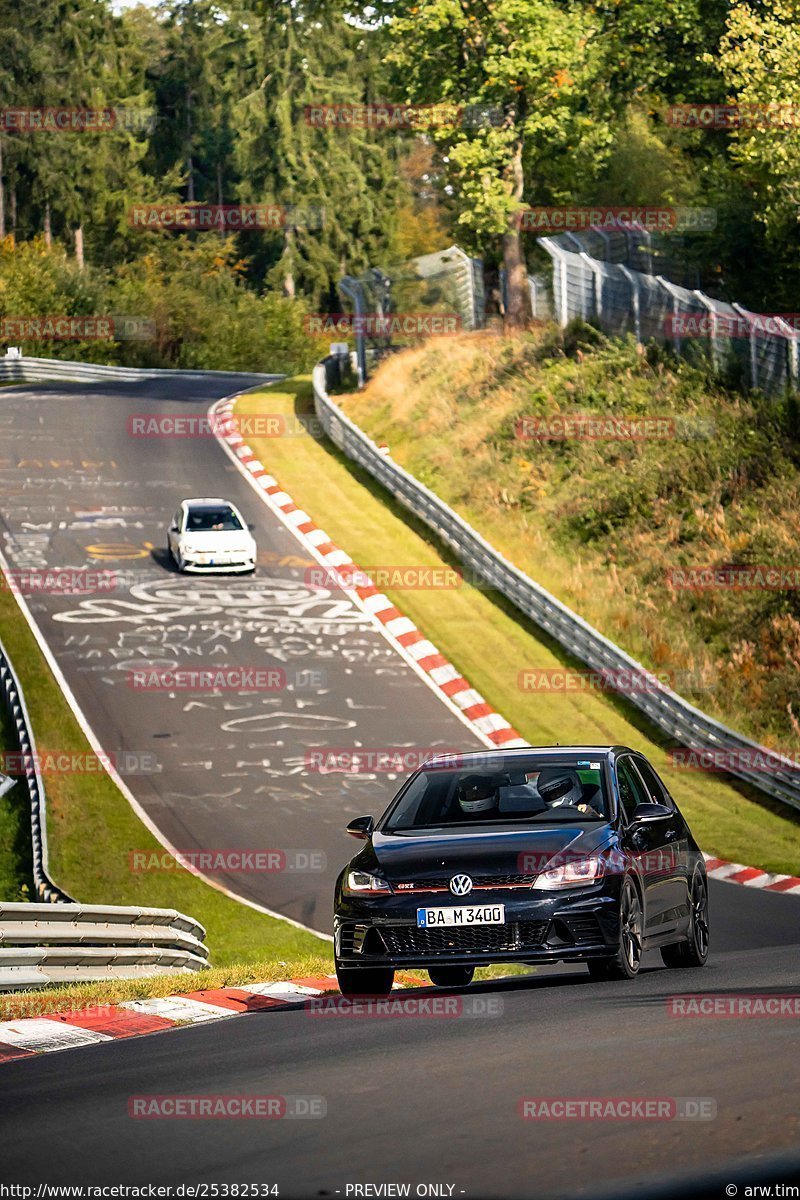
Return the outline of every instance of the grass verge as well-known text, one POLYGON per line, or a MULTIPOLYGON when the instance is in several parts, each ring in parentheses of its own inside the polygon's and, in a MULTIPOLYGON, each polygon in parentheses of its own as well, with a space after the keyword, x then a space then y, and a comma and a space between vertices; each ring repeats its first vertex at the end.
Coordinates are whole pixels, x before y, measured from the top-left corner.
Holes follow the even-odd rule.
MULTIPOLYGON (((235 963, 263 963, 266 958, 284 961, 295 976, 308 956, 323 956, 332 970, 326 944, 311 934, 276 918, 258 912, 222 894, 185 870, 155 873, 131 872, 128 865, 131 850, 159 851, 162 847, 137 818, 126 799, 105 772, 96 775, 55 774, 45 777, 50 874, 61 887, 80 902, 174 908, 198 919, 205 927, 213 964, 220 967, 235 963)), ((0 625, 3 641, 21 683, 38 745, 78 753, 88 753, 90 748, 11 592, 0 588, 0 625)), ((6 856, 3 871, 4 888, 14 890, 15 868, 5 840, 0 843, 0 856, 6 856)), ((12 898, 5 889, 0 895, 12 898)))
MULTIPOLYGON (((796 873, 800 864, 798 845, 800 822, 779 805, 717 777, 674 770, 668 759, 665 740, 634 708, 618 698, 593 692, 525 694, 517 685, 521 668, 573 665, 560 648, 500 598, 465 582, 457 588, 434 590, 385 590, 403 613, 409 616, 499 712, 508 718, 532 744, 583 742, 591 744, 623 743, 633 745, 648 755, 675 793, 702 847, 711 854, 778 872, 796 873)), ((398 506, 370 476, 341 455, 328 441, 301 434, 284 438, 249 439, 256 454, 300 506, 365 569, 375 565, 439 567, 454 563, 429 530, 398 506)), ((236 413, 282 413, 303 418, 314 412, 309 378, 296 377, 239 399, 236 413)), ((491 531, 483 526, 480 531, 491 538, 491 531)))
MULTIPOLYGON (((332 960, 326 956, 317 955, 296 958, 288 962, 275 959, 247 964, 238 964, 191 974, 183 973, 155 976, 132 980, 106 980, 49 987, 44 989, 0 995, 0 1022, 47 1015, 64 1014, 137 999, 147 999, 200 990, 247 986, 252 983, 282 982, 288 980, 319 979, 333 972, 332 960)), ((511 963, 476 969, 475 982, 535 973, 535 967, 511 963)), ((425 980, 425 972, 398 972, 395 981, 403 987, 414 987, 425 980)), ((336 991, 335 981, 331 981, 331 990, 336 991)))
MULTIPOLYGON (((35 898, 33 892, 30 810, 27 793, 22 782, 18 781, 16 785, 0 798, 0 897, 13 902, 25 902, 35 898)), ((0 703, 0 747, 3 752, 18 753, 19 747, 16 732, 4 706, 0 703)))

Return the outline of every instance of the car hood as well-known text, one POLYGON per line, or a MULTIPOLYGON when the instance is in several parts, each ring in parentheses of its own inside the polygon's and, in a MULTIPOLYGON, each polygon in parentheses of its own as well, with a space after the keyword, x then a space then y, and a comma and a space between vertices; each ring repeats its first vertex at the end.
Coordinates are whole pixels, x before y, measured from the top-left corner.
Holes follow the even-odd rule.
POLYGON ((485 827, 480 831, 467 830, 445 834, 422 830, 393 834, 374 833, 371 843, 359 865, 369 869, 367 859, 371 858, 389 881, 407 881, 424 876, 448 881, 454 872, 463 872, 483 875, 502 874, 537 874, 547 868, 548 861, 556 857, 557 862, 590 854, 606 846, 611 838, 611 827, 605 822, 576 822, 557 825, 509 829, 485 827))
POLYGON ((245 530, 231 530, 229 531, 200 531, 184 532, 180 537, 181 543, 192 548, 207 547, 222 550, 232 549, 242 546, 249 546, 253 540, 249 532, 245 530))

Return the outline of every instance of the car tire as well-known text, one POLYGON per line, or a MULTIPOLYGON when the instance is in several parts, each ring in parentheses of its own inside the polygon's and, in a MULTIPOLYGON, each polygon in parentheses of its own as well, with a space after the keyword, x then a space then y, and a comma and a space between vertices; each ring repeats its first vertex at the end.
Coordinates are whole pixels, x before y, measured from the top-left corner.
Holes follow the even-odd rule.
POLYGON ((709 948, 708 899, 707 881, 699 871, 695 876, 692 885, 690 908, 691 913, 689 934, 685 942, 666 946, 661 949, 662 962, 669 968, 695 968, 704 966, 707 961, 709 948))
POLYGON ((428 968, 428 972, 431 983, 438 987, 452 988, 466 986, 471 983, 474 975, 474 967, 448 966, 428 968))
POLYGON ((624 881, 620 898, 619 923, 619 948, 613 957, 588 960, 586 965, 592 978, 598 980, 627 980, 637 977, 641 965, 643 916, 640 897, 635 885, 629 877, 624 881))
POLYGON ((340 966, 337 961, 336 968, 336 974, 342 996, 388 996, 391 992, 394 980, 394 969, 378 967, 360 968, 349 968, 340 966))

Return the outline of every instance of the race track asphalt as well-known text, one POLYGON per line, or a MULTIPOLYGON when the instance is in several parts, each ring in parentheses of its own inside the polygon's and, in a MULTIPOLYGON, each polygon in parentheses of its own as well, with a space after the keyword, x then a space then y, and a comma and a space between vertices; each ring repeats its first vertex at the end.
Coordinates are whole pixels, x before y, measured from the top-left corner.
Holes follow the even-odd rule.
POLYGON ((800 977, 797 900, 719 882, 710 889, 715 950, 702 971, 667 971, 654 953, 633 983, 594 983, 582 968, 553 968, 503 983, 478 984, 454 994, 491 1000, 493 1016, 325 1017, 300 1009, 255 1013, 225 1021, 7 1063, 0 1079, 1 1179, 22 1183, 277 1183, 281 1197, 347 1196, 347 1185, 401 1183, 453 1185, 452 1196, 511 1198, 640 1194, 640 1189, 726 1169, 732 1182, 783 1155, 800 1168, 800 1059, 796 1018, 725 1019, 672 1016, 668 997, 678 994, 796 994, 800 977), (316 1119, 142 1120, 127 1116, 130 1097, 179 1095, 322 1096, 326 1115, 316 1119), (556 1097, 694 1098, 712 1102, 713 1120, 658 1121, 532 1121, 519 1117, 521 1099, 556 1097))
MULTIPOLYGON (((74 385, 4 390, 0 412, 0 532, 3 552, 14 570, 40 572, 56 567, 114 573, 115 590, 80 596, 40 593, 29 597, 30 607, 84 713, 107 753, 127 752, 121 772, 136 798, 171 845, 182 852, 279 851, 280 870, 221 869, 209 873, 239 895, 322 931, 330 932, 333 881, 355 847, 342 831, 349 820, 364 813, 379 815, 407 772, 348 775, 305 770, 305 756, 316 748, 371 751, 475 750, 483 744, 394 650, 370 618, 339 589, 318 586, 319 564, 304 557, 299 543, 258 497, 212 436, 163 438, 134 436, 136 416, 203 416, 214 398, 237 390, 236 379, 178 375, 173 379, 98 386, 74 385), (180 576, 165 555, 167 526, 182 497, 222 496, 237 504, 254 529, 260 556, 255 577, 180 576), (288 685, 275 691, 197 693, 136 690, 131 684, 136 669, 210 668, 282 669, 288 685)), ((151 861, 130 858, 134 870, 151 861)))

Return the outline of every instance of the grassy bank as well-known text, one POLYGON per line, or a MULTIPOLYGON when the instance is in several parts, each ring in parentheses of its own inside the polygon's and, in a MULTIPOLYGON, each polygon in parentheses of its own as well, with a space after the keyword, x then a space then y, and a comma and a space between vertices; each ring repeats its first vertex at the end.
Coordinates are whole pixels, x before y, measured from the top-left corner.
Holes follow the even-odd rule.
MULTIPOLYGON (((797 822, 776 806, 729 786, 718 778, 671 769, 661 738, 628 704, 595 692, 527 695, 518 688, 518 672, 525 667, 557 667, 566 661, 560 650, 530 624, 491 595, 466 583, 456 588, 433 590, 388 590, 392 599, 439 647, 494 706, 533 743, 575 742, 633 744, 649 755, 676 792, 703 847, 709 852, 776 871, 795 872, 800 864, 797 822)), ((298 503, 362 566, 398 564, 437 567, 449 562, 430 532, 397 507, 370 477, 343 458, 330 443, 307 436, 251 440, 259 457, 298 503)), ((279 412, 303 417, 313 411, 309 379, 303 378, 281 382, 262 393, 252 393, 237 402, 238 413, 279 412)), ((441 445, 440 450, 451 474, 470 471, 466 454, 441 445)), ((468 384, 470 367, 458 371, 452 361, 449 367, 468 384)), ((436 475, 429 469, 425 481, 436 486, 436 475)), ((366 401, 358 401, 358 416, 364 416, 366 401)), ((480 526, 491 539, 494 531, 480 526)), ((445 387, 446 370, 439 385, 445 387)), ((516 546, 503 545, 507 553, 516 546)))
MULTIPOLYGON (((234 901, 184 870, 161 872, 130 872, 129 857, 131 850, 159 851, 160 845, 143 826, 125 798, 105 773, 93 774, 51 774, 46 777, 50 871, 56 882, 80 902, 175 908, 195 917, 206 927, 213 965, 283 960, 292 974, 299 974, 302 962, 310 956, 327 958, 327 944, 304 931, 234 901)), ((84 754, 90 749, 11 593, 0 588, 0 625, 3 641, 20 680, 39 746, 84 754)), ((0 841, 0 877, 4 882, 3 899, 11 899, 18 868, 4 836, 0 841)))
MULTIPOLYGON (((0 799, 0 898, 16 902, 23 902, 33 899, 30 812, 27 793, 20 782, 0 799)), ((3 753, 19 753, 19 748, 15 731, 2 703, 0 703, 0 748, 3 753)))
MULTIPOLYGON (((246 964, 235 964, 192 974, 180 973, 130 980, 108 980, 51 987, 39 990, 0 995, 0 1021, 29 1018, 48 1014, 67 1013, 139 999, 155 998, 201 990, 234 987, 246 988, 248 984, 266 982, 305 981, 322 990, 338 991, 335 979, 325 980, 333 971, 332 961, 328 956, 315 955, 293 959, 290 963, 272 959, 246 964)), ((476 970, 474 978, 476 982, 492 979, 535 974, 536 968, 522 964, 499 964, 476 970)), ((398 972, 394 980, 400 987, 414 987, 428 982, 426 972, 398 972)))
POLYGON ((510 559, 640 661, 670 675, 678 692, 742 732, 784 752, 800 752, 800 590, 718 586, 697 590, 680 585, 699 568, 748 564, 800 568, 800 419, 795 405, 731 396, 696 369, 636 349, 584 327, 563 335, 550 329, 513 339, 485 336, 433 342, 385 362, 362 394, 344 400, 344 407, 370 435, 389 444, 393 456, 452 505, 510 559), (534 435, 578 413, 627 419, 657 418, 661 426, 642 439, 578 438, 540 440, 534 435))

